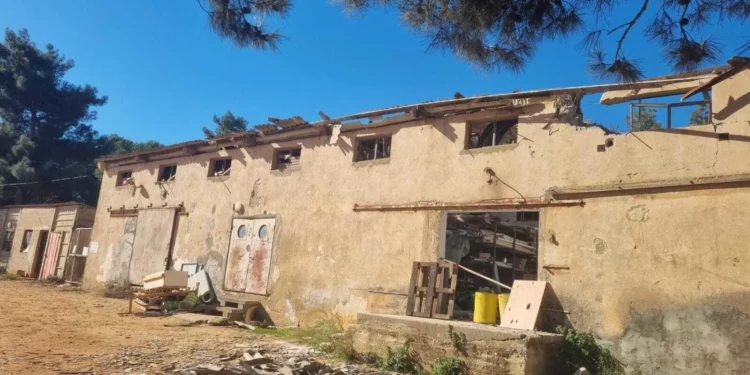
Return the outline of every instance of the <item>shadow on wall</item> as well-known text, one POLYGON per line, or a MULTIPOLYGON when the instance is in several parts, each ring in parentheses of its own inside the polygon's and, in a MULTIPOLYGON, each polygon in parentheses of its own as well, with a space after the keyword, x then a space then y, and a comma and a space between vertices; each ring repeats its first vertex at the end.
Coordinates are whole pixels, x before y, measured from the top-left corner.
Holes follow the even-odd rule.
MULTIPOLYGON (((625 363, 632 364, 644 374, 731 374, 748 373, 750 366, 750 315, 733 307, 721 304, 706 303, 699 305, 660 310, 651 310, 641 313, 632 313, 631 319, 617 343, 615 353, 625 363)), ((747 299, 750 295, 744 294, 735 298, 747 299)))
POLYGON ((728 118, 736 112, 741 109, 749 105, 750 105, 750 91, 735 99, 733 96, 729 96, 726 106, 721 110, 717 112, 713 113, 713 118, 717 120, 722 121, 728 118))
POLYGON ((544 308, 541 315, 541 322, 540 327, 542 331, 551 332, 556 332, 557 327, 572 327, 572 325, 568 318, 568 313, 564 310, 563 306, 554 290, 548 282, 544 296, 544 308))

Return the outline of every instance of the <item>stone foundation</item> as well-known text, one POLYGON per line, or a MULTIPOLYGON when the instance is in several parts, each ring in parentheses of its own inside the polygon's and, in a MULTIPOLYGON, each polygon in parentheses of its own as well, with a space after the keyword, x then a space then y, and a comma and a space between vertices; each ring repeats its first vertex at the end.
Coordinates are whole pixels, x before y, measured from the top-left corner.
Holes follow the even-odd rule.
POLYGON ((563 341, 560 335, 503 328, 491 325, 483 325, 470 322, 441 320, 403 316, 372 314, 358 314, 357 324, 354 329, 355 348, 361 353, 372 352, 383 355, 389 347, 394 348, 402 346, 406 340, 410 340, 412 349, 416 354, 421 364, 427 369, 439 359, 447 357, 457 357, 464 361, 472 374, 499 374, 518 375, 555 374, 559 372, 556 353, 559 345, 563 341), (456 348, 449 334, 449 325, 458 336, 465 335, 466 343, 456 348))

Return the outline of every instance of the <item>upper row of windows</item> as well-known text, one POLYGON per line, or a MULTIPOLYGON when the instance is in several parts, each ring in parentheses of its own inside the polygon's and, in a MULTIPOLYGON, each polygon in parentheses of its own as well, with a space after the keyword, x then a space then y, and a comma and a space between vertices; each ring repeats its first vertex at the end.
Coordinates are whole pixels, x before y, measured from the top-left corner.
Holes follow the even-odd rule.
MULTIPOLYGON (((467 124, 466 148, 469 149, 496 146, 506 144, 512 144, 517 142, 518 118, 474 124, 467 124)), ((391 135, 382 137, 365 139, 357 141, 357 150, 354 162, 373 160, 386 159, 390 157, 391 149, 391 135)), ((281 170, 300 165, 301 147, 277 150, 272 169, 281 170)), ((221 159, 214 159, 209 163, 208 177, 230 176, 232 158, 223 158, 221 159)), ((168 165, 159 167, 158 182, 167 182, 175 180, 177 172, 177 165, 168 165)), ((132 180, 132 171, 122 171, 117 175, 116 185, 120 186, 130 184, 132 180)))

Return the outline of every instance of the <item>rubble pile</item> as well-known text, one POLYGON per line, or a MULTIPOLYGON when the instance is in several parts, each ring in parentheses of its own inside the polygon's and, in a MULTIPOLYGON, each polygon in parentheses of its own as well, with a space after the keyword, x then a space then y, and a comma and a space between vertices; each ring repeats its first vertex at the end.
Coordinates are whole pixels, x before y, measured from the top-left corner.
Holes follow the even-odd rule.
MULTIPOLYGON (((109 360, 108 367, 114 370, 113 375, 148 375, 155 374, 166 375, 170 374, 191 375, 385 375, 390 373, 369 370, 364 367, 344 364, 335 367, 324 363, 322 353, 307 346, 278 341, 261 345, 253 344, 234 344, 233 350, 211 351, 199 350, 188 356, 181 356, 180 360, 170 360, 170 355, 164 350, 157 350, 146 353, 140 352, 133 348, 123 349, 121 357, 109 360)), ((217 342, 216 348, 223 346, 217 342)))

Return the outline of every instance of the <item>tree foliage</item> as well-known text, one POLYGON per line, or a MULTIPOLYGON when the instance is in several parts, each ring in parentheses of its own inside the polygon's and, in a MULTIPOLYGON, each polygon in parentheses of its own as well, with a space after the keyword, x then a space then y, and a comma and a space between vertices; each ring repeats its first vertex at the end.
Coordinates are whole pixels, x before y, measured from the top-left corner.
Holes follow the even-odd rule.
POLYGON ((198 0, 201 5, 208 14, 211 27, 217 34, 231 41, 238 47, 250 47, 263 50, 267 49, 276 50, 278 45, 282 38, 281 34, 276 30, 269 30, 263 23, 263 18, 270 15, 284 17, 291 8, 291 0, 208 0, 205 6, 198 0))
MULTIPOLYGON (((636 27, 650 41, 659 45, 664 53, 664 57, 676 71, 692 70, 707 63, 714 63, 721 51, 720 45, 711 37, 702 35, 702 28, 711 23, 720 23, 731 20, 747 21, 750 16, 750 4, 745 0, 638 0, 637 12, 627 16, 627 21, 612 26, 610 17, 618 6, 628 3, 624 0, 477 0, 466 1, 444 0, 334 0, 351 13, 360 13, 371 7, 384 7, 397 10, 405 24, 415 32, 425 35, 430 41, 430 48, 440 48, 448 50, 483 69, 498 69, 521 70, 542 42, 571 36, 580 31, 586 32, 581 44, 591 58, 590 71, 601 78, 631 81, 641 78, 643 74, 637 60, 625 54, 626 41, 636 27)), ((207 2, 203 9, 208 13, 211 26, 219 35, 232 41, 236 46, 276 50, 282 38, 278 31, 268 31, 262 22, 265 16, 285 17, 292 5, 291 0, 198 0, 207 2)), ((750 50, 750 40, 738 49, 740 53, 750 50)))
POLYGON ((143 151, 164 146, 164 145, 156 141, 137 142, 127 139, 116 134, 111 134, 104 137, 106 148, 105 156, 110 156, 126 154, 143 151))
POLYGON ((625 120, 631 132, 651 130, 655 130, 662 129, 662 124, 656 120, 656 109, 647 107, 645 108, 636 108, 634 118, 632 122, 630 116, 626 116, 625 120))
POLYGON ((123 142, 100 136, 91 126, 97 115, 94 108, 104 105, 108 97, 99 95, 97 89, 89 85, 78 86, 64 80, 65 74, 74 67, 74 62, 65 58, 55 47, 49 44, 40 49, 31 39, 26 29, 16 32, 6 29, 4 42, 0 43, 0 204, 15 203, 46 203, 73 200, 95 204, 98 196, 99 182, 95 176, 95 160, 99 157, 121 151, 123 142), (66 179, 62 181, 43 183, 37 182, 66 179))
POLYGON ((236 116, 230 111, 228 111, 220 117, 215 115, 213 117, 213 121, 215 125, 215 130, 211 130, 207 127, 203 127, 204 136, 209 139, 214 137, 237 132, 242 132, 247 130, 248 122, 246 119, 241 116, 236 116))
POLYGON ((689 122, 690 125, 701 125, 710 123, 709 110, 708 105, 698 105, 695 109, 690 115, 689 122))

